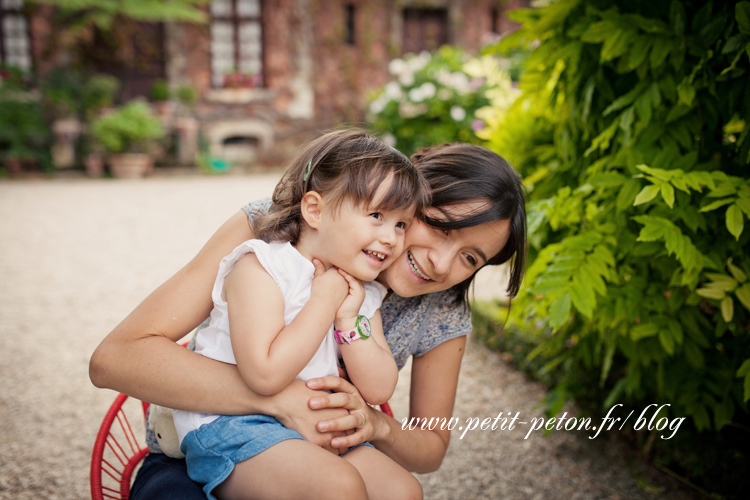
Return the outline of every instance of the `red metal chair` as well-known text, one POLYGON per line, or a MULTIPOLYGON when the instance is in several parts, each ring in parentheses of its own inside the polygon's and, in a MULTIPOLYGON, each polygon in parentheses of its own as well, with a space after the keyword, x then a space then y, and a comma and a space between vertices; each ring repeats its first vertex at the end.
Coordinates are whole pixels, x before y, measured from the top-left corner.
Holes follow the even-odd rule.
MULTIPOLYGON (((148 453, 144 441, 145 417, 149 404, 132 399, 129 406, 125 404, 129 397, 119 393, 101 424, 93 449, 90 473, 92 500, 128 500, 133 473, 148 453)), ((380 406, 381 411, 392 417, 394 417, 390 407, 387 403, 380 406)))
POLYGON ((145 415, 149 404, 132 399, 134 405, 125 405, 128 395, 119 394, 107 413, 100 427, 93 449, 90 474, 92 500, 102 500, 106 499, 127 500, 129 496, 132 474, 148 452, 144 444, 145 415))

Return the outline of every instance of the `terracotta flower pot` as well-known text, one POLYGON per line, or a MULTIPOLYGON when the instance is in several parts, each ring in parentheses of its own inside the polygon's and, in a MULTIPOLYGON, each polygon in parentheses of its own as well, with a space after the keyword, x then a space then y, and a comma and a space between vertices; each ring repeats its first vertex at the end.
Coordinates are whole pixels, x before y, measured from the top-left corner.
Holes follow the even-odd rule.
POLYGON ((84 164, 87 174, 91 177, 101 177, 104 172, 104 159, 102 155, 97 153, 92 153, 85 156, 84 159, 84 164))
POLYGON ((146 154, 124 153, 125 154, 109 155, 108 162, 113 176, 117 178, 141 178, 149 171, 152 164, 152 160, 150 156, 146 154))

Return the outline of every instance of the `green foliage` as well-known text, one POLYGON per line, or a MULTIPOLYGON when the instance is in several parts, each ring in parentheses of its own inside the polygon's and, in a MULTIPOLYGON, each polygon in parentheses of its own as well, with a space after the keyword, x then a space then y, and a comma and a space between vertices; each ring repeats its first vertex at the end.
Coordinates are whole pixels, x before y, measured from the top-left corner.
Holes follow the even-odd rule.
POLYGON ((161 80, 157 80, 151 87, 149 92, 149 96, 152 101, 166 101, 170 99, 172 95, 168 82, 161 80))
POLYGON ((206 13, 199 7, 203 4, 207 4, 209 0, 172 0, 168 2, 161 0, 130 0, 126 1, 116 0, 32 0, 32 3, 52 5, 58 8, 63 17, 70 20, 69 28, 71 32, 93 26, 106 31, 112 28, 114 21, 120 16, 138 21, 153 22, 175 21, 206 22, 206 13))
POLYGON ((463 51, 446 45, 433 55, 427 52, 404 59, 393 59, 388 67, 395 78, 377 93, 369 108, 371 127, 374 132, 391 138, 396 148, 410 156, 417 148, 458 141, 480 143, 471 127, 484 124, 480 121, 475 123, 475 111, 489 102, 485 94, 485 80, 483 76, 470 74, 465 65, 469 60, 463 51))
POLYGON ((53 117, 62 118, 75 117, 79 115, 82 101, 84 94, 85 76, 81 72, 65 67, 56 67, 47 73, 42 80, 40 87, 42 93, 44 106, 53 117))
POLYGON ((0 82, 0 159, 19 159, 39 162, 47 159, 45 154, 48 149, 50 134, 49 127, 44 119, 42 106, 37 95, 23 89, 20 83, 14 83, 10 79, 0 82))
POLYGON ((159 119, 152 114, 147 104, 135 101, 118 108, 115 112, 96 119, 91 126, 91 133, 94 139, 109 153, 125 153, 147 152, 150 145, 156 140, 164 136, 164 131, 159 119))
POLYGON ((189 85, 182 85, 177 88, 176 92, 176 96, 179 102, 184 106, 190 109, 194 106, 197 101, 198 97, 197 91, 193 87, 189 85))
POLYGON ((719 429, 736 419, 746 419, 750 392, 750 236, 744 226, 750 214, 750 144, 747 119, 750 115, 750 2, 720 2, 560 0, 541 9, 512 12, 523 28, 503 41, 494 49, 501 52, 513 46, 538 44, 529 57, 519 87, 523 93, 508 110, 481 110, 488 127, 478 134, 523 173, 529 192, 530 263, 522 292, 508 322, 518 328, 541 324, 538 346, 527 357, 548 359, 547 365, 564 367, 557 385, 569 396, 587 392, 575 374, 595 371, 606 396, 599 404, 655 402, 670 403, 673 416, 687 416, 698 430, 719 429))
POLYGON ((119 80, 113 76, 104 74, 96 74, 87 80, 83 89, 83 100, 82 104, 85 111, 88 112, 111 106, 119 90, 120 86, 119 80))

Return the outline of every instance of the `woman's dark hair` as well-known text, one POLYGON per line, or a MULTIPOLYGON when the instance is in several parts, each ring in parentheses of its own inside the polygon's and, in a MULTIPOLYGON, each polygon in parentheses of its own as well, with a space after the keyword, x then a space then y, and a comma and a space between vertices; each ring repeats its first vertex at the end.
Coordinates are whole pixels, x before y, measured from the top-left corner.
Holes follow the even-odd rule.
POLYGON ((312 190, 324 196, 336 211, 345 200, 352 200, 356 206, 371 203, 379 186, 391 178, 389 191, 382 196, 375 210, 401 210, 408 207, 416 206, 416 214, 420 215, 425 207, 429 205, 429 189, 423 177, 405 155, 378 139, 359 129, 345 129, 327 133, 307 144, 286 171, 274 190, 271 206, 267 214, 259 213, 253 215, 253 229, 256 237, 268 242, 277 241, 297 243, 303 226, 300 204, 304 194, 312 190))
MULTIPOLYGON (((423 149, 412 155, 412 161, 427 181, 430 187, 433 208, 441 212, 443 217, 424 217, 425 222, 438 229, 460 229, 498 220, 510 220, 510 231, 508 241, 498 254, 488 259, 486 265, 496 265, 510 262, 509 280, 506 293, 512 298, 518 293, 525 269, 527 237, 526 226, 525 192, 520 175, 504 158, 486 148, 472 144, 456 143, 423 149), (483 210, 471 213, 459 219, 449 210, 453 205, 481 200, 483 210)), ((476 274, 451 288, 459 302, 466 303, 469 288, 476 274)))

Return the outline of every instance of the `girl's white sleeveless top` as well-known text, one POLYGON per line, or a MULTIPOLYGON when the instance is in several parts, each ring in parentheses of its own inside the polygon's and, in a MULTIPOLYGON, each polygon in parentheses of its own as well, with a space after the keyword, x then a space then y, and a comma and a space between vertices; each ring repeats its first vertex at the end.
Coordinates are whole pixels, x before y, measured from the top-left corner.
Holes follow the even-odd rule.
MULTIPOLYGON (((198 331, 195 340, 195 352, 207 357, 227 363, 237 364, 231 345, 227 303, 221 298, 225 280, 239 259, 250 252, 254 253, 263 267, 274 280, 282 292, 284 299, 284 320, 286 326, 294 319, 308 301, 311 295, 314 267, 312 263, 298 252, 290 243, 267 243, 261 240, 248 240, 239 245, 232 253, 222 259, 212 292, 213 308, 208 326, 198 331)), ((301 380, 338 374, 339 347, 335 340, 332 325, 313 357, 296 377, 301 380)), ((188 432, 216 419, 219 415, 194 413, 174 410, 174 416, 180 442, 188 432)), ((382 285, 376 282, 365 282, 365 299, 359 313, 371 319, 380 307, 387 291, 382 285)))

